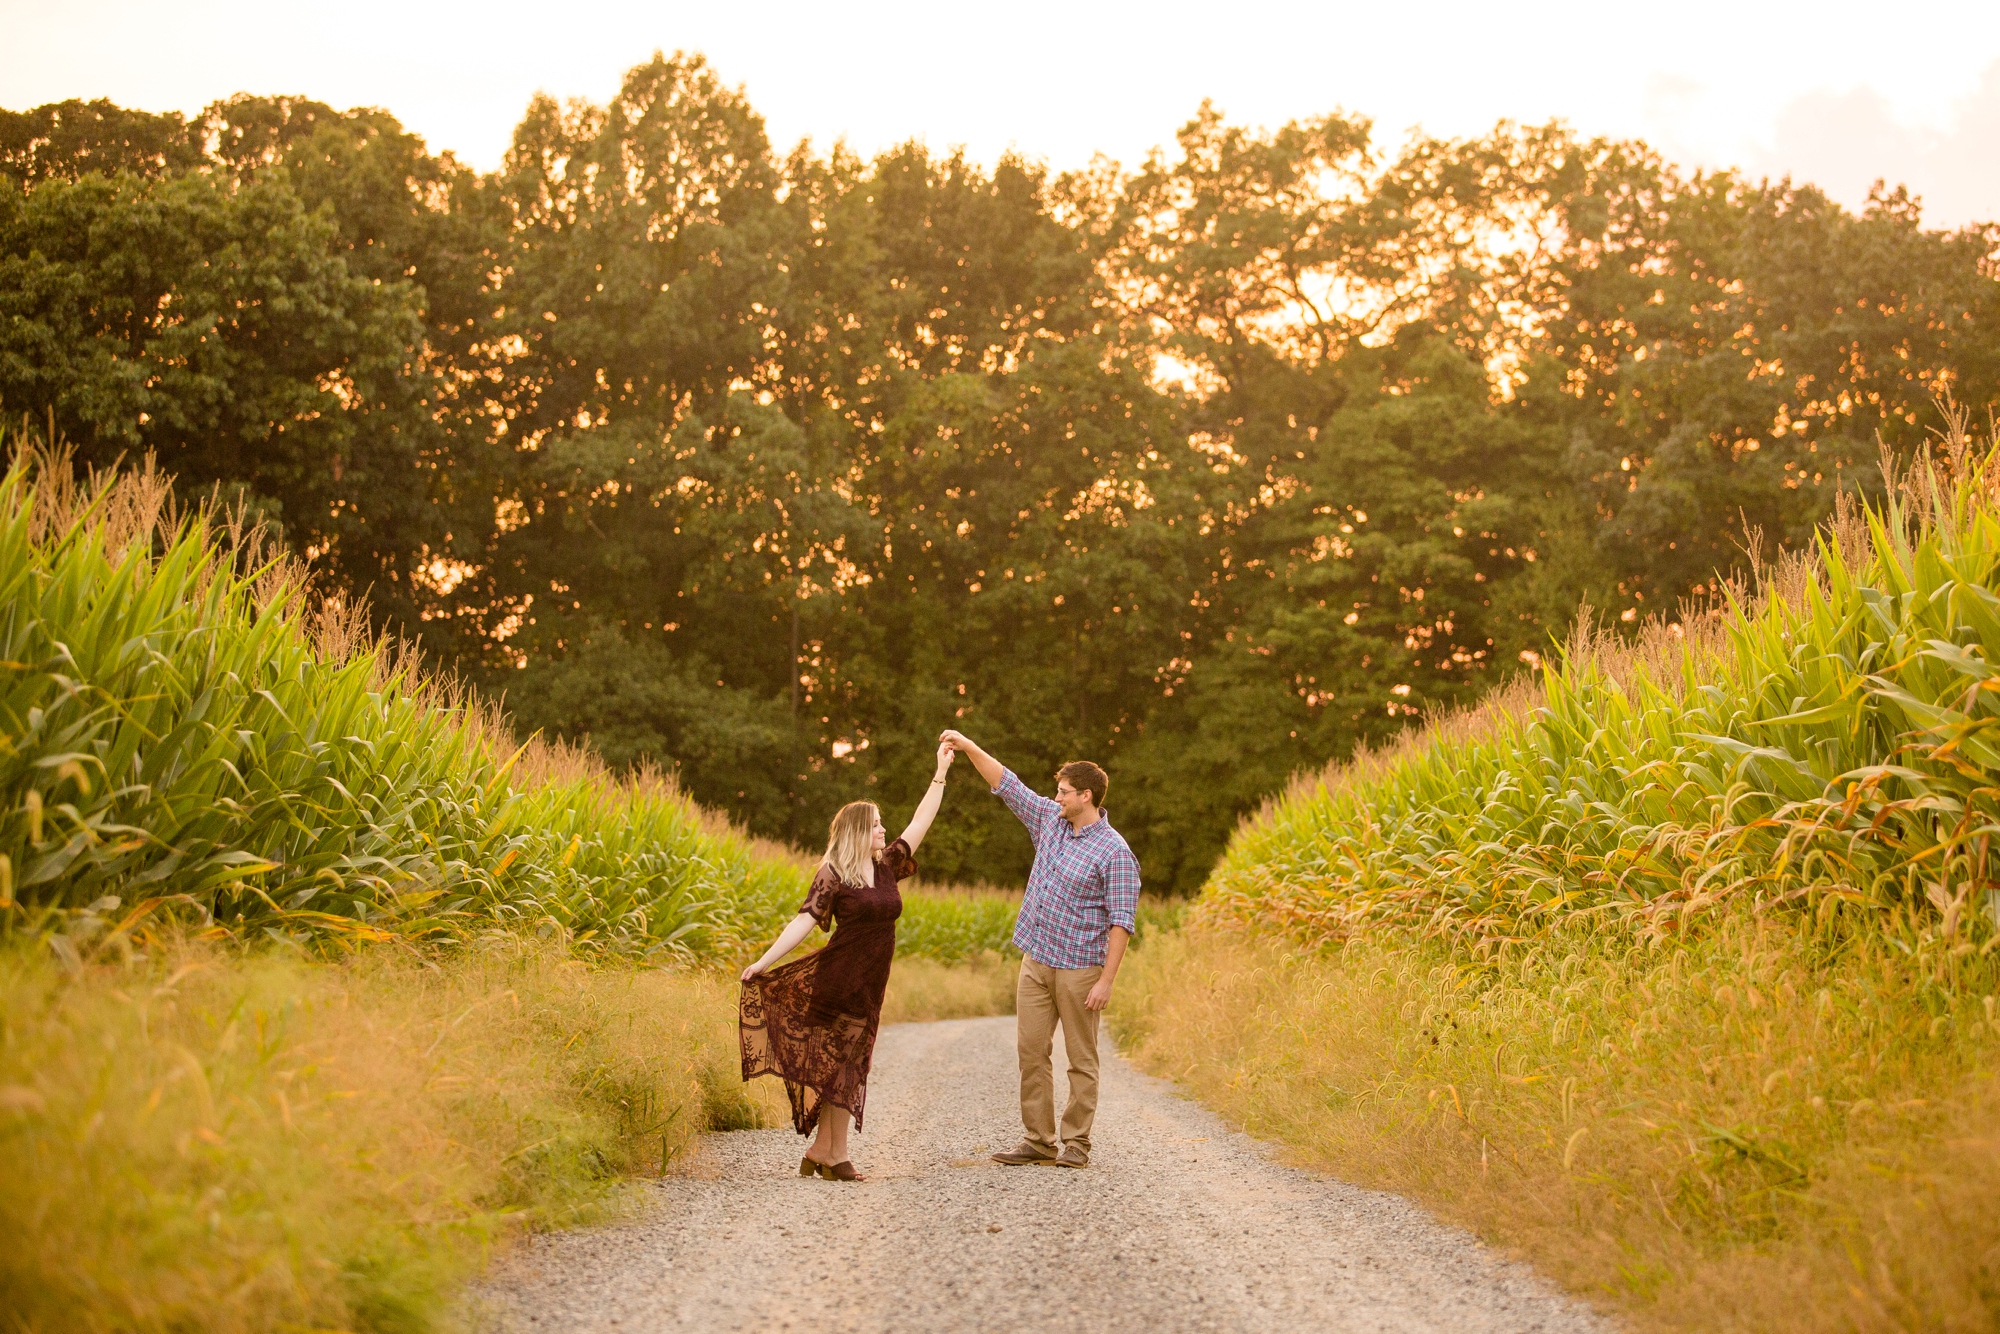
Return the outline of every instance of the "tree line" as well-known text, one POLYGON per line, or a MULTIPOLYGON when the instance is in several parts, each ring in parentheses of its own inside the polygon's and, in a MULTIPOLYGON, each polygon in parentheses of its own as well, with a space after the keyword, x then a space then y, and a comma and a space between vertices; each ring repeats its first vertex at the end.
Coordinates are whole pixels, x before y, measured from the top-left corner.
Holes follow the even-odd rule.
MULTIPOLYGON (((589 737, 614 765, 653 761, 758 833, 810 842, 839 803, 878 791, 898 800, 945 724, 967 731, 1032 779, 1083 756, 1112 772, 1109 810, 1158 888, 1197 887, 1237 819, 1290 776, 1525 671, 1586 602, 1620 623, 1668 613, 1764 547, 1806 540, 1839 491, 1873 486, 1878 449, 1916 450, 1936 423, 1939 391, 1980 406, 2000 399, 2000 226, 1926 230, 1917 199, 1884 187, 1856 214, 1808 185, 1678 169, 1641 144, 1503 123, 1486 136, 1382 145, 1362 117, 1339 113, 1258 131, 1206 107, 1145 163, 1056 174, 1017 156, 987 167, 913 141, 865 161, 843 147, 774 149, 754 108, 694 54, 635 67, 609 103, 532 101, 497 172, 432 152, 384 111, 239 95, 187 118, 77 101, 0 114, 0 412, 50 423, 93 463, 155 455, 188 486, 215 487, 314 556, 327 579, 507 706, 523 729, 589 737)), ((934 879, 1008 879, 1026 867, 997 803, 964 801, 925 846, 934 879)))

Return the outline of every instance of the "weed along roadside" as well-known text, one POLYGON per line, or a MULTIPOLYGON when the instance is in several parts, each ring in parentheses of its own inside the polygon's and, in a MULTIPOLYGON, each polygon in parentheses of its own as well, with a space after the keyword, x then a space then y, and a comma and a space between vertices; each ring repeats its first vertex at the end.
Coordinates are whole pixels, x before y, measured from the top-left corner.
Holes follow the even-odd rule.
POLYGON ((8 1171, 0 1202, 16 1241, 0 1265, 0 1288, 19 1328, 265 1330, 291 1325, 377 1329, 430 1328, 493 1246, 521 1228, 573 1225, 617 1214, 624 1205, 623 1179, 655 1170, 702 1130, 757 1123, 733 1073, 733 991, 718 977, 582 963, 548 947, 524 946, 421 960, 379 947, 334 964, 202 943, 162 943, 152 957, 70 973, 17 947, 0 956, 7 1034, 0 1061, 8 1171))
MULTIPOLYGON (((19 1241, 0 1262, 0 1294, 21 1328, 257 1331, 295 1324, 362 1329, 426 1329, 447 1321, 460 1286, 523 1230, 584 1225, 625 1215, 638 1200, 630 1185, 669 1165, 701 1132, 756 1128, 782 1120, 781 1093, 739 1080, 734 976, 724 970, 649 967, 582 957, 541 942, 492 943, 451 952, 367 946, 336 962, 284 950, 162 938, 143 950, 70 968, 18 939, 0 951, 0 1136, 11 1167, 0 1187, 0 1214, 19 1241)), ((981 1016, 1011 1008, 1013 963, 997 958, 947 963, 915 955, 900 962, 884 1013, 894 1021, 981 1016)))
POLYGON ((2000 1027, 2000 896, 1989 860, 2000 753, 1989 744, 2000 638, 2000 462, 1957 430, 1942 462, 1893 479, 1880 512, 1843 512, 1810 559, 1791 559, 1679 626, 1624 645, 1581 632, 1540 683, 1294 789, 1240 829, 1183 931, 1136 960, 1120 1026, 1136 1060, 1313 1164, 1356 1182, 1411 1194, 1649 1330, 1991 1330, 2000 1319, 2000 1027))
POLYGON ((1667 1330, 1991 1329, 1992 1271, 2000 1238, 1990 1205, 2000 1190, 2000 1094, 1993 1077, 1996 1043, 1976 997, 1934 1014, 1923 987, 1886 955, 1828 966, 1807 941, 1745 916, 1688 948, 1546 953, 1505 971, 1473 971, 1435 945, 1359 939, 1323 955, 1228 931, 1194 930, 1135 960, 1119 1033, 1129 1055, 1258 1136, 1288 1146, 1298 1161, 1356 1183, 1407 1195, 1532 1261, 1537 1268, 1645 1328, 1667 1330))

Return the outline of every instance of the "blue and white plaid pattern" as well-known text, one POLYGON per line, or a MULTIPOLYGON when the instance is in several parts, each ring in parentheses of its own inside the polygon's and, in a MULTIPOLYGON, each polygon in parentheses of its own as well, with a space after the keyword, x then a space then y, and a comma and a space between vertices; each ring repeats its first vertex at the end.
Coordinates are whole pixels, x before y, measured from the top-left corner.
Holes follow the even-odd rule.
POLYGON ((1051 968, 1089 968, 1104 964, 1109 928, 1115 925, 1135 934, 1135 912, 1140 889, 1140 867, 1122 836, 1102 817, 1079 833, 1070 827, 1057 803, 1032 791, 1009 769, 994 790, 1029 831, 1037 849, 1012 941, 1024 954, 1051 968))

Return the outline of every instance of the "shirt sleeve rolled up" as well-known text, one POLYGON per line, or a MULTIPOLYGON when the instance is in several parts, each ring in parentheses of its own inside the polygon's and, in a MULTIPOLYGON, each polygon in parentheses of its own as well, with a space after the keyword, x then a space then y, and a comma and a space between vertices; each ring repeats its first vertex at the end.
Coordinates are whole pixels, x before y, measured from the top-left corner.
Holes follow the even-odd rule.
POLYGON ((1140 868, 1134 856, 1121 840, 1119 847, 1114 850, 1105 867, 1106 893, 1106 910, 1111 924, 1123 928, 1129 934, 1136 935, 1136 908, 1141 888, 1140 868))

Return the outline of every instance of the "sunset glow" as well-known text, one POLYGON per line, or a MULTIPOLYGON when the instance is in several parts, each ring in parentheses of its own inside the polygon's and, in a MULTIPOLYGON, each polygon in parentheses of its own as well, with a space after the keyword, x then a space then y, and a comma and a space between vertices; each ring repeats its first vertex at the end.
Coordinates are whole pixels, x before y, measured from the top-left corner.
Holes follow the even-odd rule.
POLYGON ((532 93, 604 100, 626 69, 658 49, 703 51, 727 83, 744 85, 780 150, 805 137, 823 147, 844 136, 864 156, 913 137, 990 163, 1010 147, 1064 170, 1101 153, 1133 165, 1211 97, 1235 122, 1273 124, 1341 107, 1373 118, 1388 138, 1419 124, 1432 133, 1476 134, 1503 117, 1531 123, 1562 117, 1586 132, 1639 136, 1680 162, 1811 179, 1853 207, 1877 177, 1909 182, 1944 226, 2000 212, 2000 6, 1952 1, 1914 6, 1893 26, 1847 5, 1697 3, 1676 7, 1668 24, 1655 11, 1555 3, 1523 10, 1457 3, 1427 8, 1420 24, 1396 6, 1250 3, 1220 26, 1209 9, 1179 2, 1149 6, 1142 22, 1125 6, 1034 3, 967 12, 910 4, 830 6, 780 2, 758 8, 584 0, 553 13, 523 4, 397 4, 368 0, 341 9, 202 0, 169 9, 128 0, 4 1, 0 106, 18 109, 73 97, 186 113, 237 91, 305 95, 337 105, 383 106, 432 143, 483 169, 496 166, 532 93))

